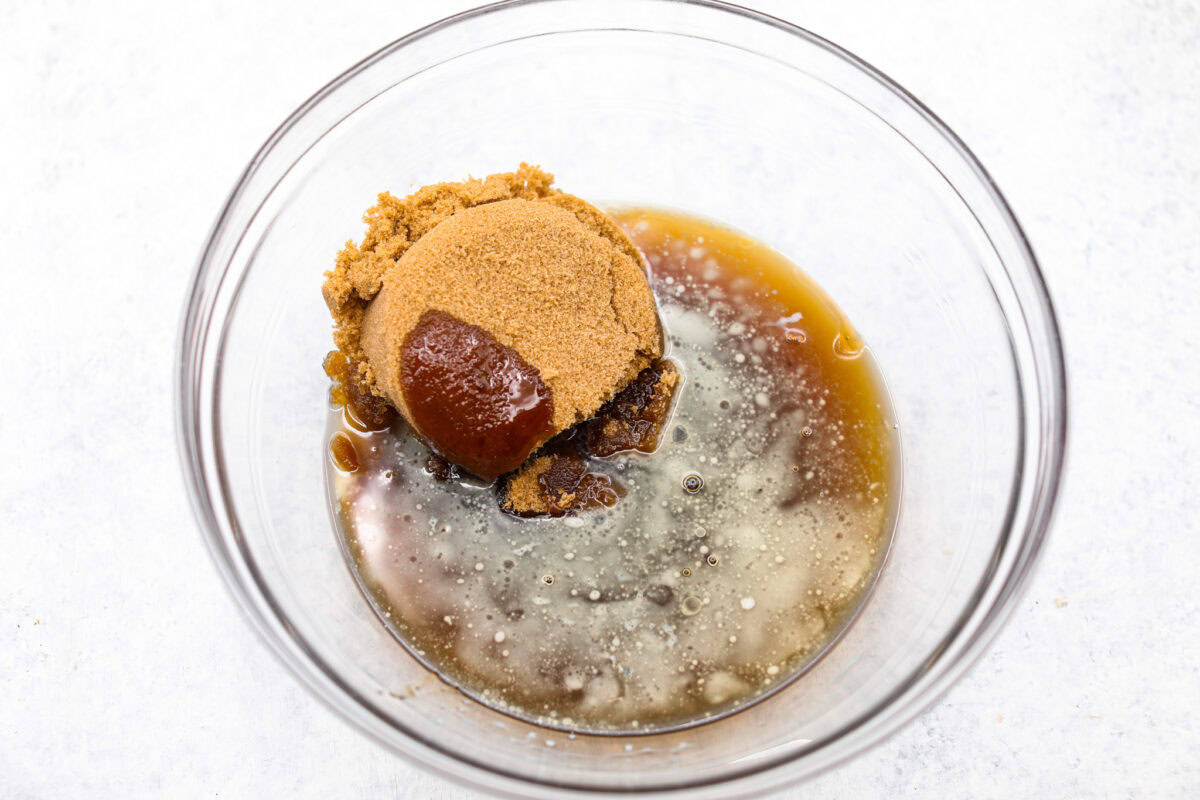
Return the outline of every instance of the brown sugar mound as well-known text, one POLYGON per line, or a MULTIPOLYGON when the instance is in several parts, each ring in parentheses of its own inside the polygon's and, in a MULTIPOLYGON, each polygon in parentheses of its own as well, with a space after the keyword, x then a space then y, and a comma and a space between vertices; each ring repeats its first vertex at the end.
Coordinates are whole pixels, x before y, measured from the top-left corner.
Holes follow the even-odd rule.
POLYGON ((551 422, 510 469, 550 436, 588 418, 662 353, 662 335, 656 309, 638 252, 612 220, 586 202, 551 188, 552 175, 524 164, 519 171, 478 180, 429 186, 400 201, 385 193, 365 217, 370 227, 361 245, 347 244, 324 285, 324 294, 335 320, 334 338, 364 392, 387 398, 437 450, 437 437, 414 421, 406 393, 403 357, 406 339, 427 312, 438 312, 485 332, 535 370, 552 398, 551 422))
POLYGON ((662 351, 655 304, 640 263, 580 221, 574 214, 552 203, 513 199, 477 206, 454 214, 416 242, 384 277, 382 288, 364 314, 360 341, 378 385, 403 414, 407 409, 400 376, 402 342, 426 310, 442 311, 467 324, 484 329, 535 368, 553 393, 555 429, 561 430, 589 417, 662 351))

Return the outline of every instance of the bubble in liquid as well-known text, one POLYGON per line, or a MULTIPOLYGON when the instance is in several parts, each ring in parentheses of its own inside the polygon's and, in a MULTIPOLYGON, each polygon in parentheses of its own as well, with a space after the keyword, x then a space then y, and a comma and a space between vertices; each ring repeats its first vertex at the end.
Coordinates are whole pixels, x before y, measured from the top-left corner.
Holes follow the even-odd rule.
POLYGON ((706 558, 706 562, 711 566, 716 566, 719 562, 717 556, 714 554, 709 554, 706 558))
POLYGON ((691 568, 686 567, 681 570, 681 575, 686 578, 691 576, 692 572, 691 568))
POLYGON ((846 359, 854 359, 860 356, 863 351, 863 344, 853 332, 845 330, 838 333, 835 337, 833 343, 833 350, 838 357, 846 359))
POLYGON ((812 436, 814 432, 813 428, 807 425, 805 425, 802 430, 802 435, 806 437, 812 436))
POLYGON ((702 490, 704 486, 703 478, 698 473, 689 473, 682 478, 682 485, 685 491, 690 494, 695 494, 702 490))
POLYGON ((692 616, 698 613, 702 607, 702 601, 698 598, 694 596, 688 596, 683 599, 680 604, 680 611, 686 616, 692 616))
POLYGON ((804 344, 807 340, 807 335, 803 330, 792 328, 785 329, 785 338, 789 343, 798 344, 804 344))
POLYGON ((550 585, 554 583, 554 576, 547 574, 542 579, 545 584, 550 585))

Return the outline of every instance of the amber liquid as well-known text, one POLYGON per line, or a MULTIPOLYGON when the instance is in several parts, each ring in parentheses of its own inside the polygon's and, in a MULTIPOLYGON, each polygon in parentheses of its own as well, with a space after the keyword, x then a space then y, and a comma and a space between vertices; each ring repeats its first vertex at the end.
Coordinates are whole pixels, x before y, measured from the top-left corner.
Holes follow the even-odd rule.
POLYGON ((718 718, 766 696, 803 671, 841 634, 865 599, 887 549, 895 516, 897 446, 885 392, 868 350, 830 299, 792 264, 757 241, 698 219, 660 210, 628 209, 613 213, 645 255, 668 336, 670 357, 683 373, 672 416, 655 453, 628 452, 591 460, 587 469, 607 476, 625 491, 617 504, 554 519, 521 519, 502 513, 493 488, 473 480, 438 482, 425 468, 427 452, 399 420, 372 432, 350 410, 332 409, 330 475, 353 568, 381 619, 409 650, 448 682, 494 708, 544 725, 576 731, 652 732, 718 718))

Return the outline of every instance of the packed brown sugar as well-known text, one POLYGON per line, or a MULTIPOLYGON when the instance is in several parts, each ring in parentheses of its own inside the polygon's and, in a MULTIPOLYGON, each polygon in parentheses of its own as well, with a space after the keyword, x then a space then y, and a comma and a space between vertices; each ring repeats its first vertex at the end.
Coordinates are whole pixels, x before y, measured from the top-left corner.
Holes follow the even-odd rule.
POLYGON ((638 252, 612 221, 581 200, 549 188, 550 175, 526 166, 520 172, 474 181, 429 187, 402 201, 385 194, 367 216, 372 228, 361 246, 346 245, 324 290, 337 326, 335 339, 365 390, 387 399, 442 456, 489 480, 518 467, 533 450, 555 434, 590 417, 662 352, 662 337, 654 301, 638 252))

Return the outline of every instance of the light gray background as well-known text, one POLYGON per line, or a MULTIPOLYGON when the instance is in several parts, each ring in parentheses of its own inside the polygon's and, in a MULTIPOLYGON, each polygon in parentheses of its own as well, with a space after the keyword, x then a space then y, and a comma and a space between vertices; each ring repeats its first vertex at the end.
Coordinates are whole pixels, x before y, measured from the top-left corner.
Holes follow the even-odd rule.
MULTIPOLYGON (((328 79, 392 38, 470 4, 455 2, 213 2, 186 7, 159 2, 79 3, 57 0, 0 7, 0 372, 4 388, 0 432, 0 793, 2 797, 463 798, 475 796, 401 763, 351 730, 312 700, 255 639, 218 580, 186 506, 174 448, 171 388, 175 329, 190 271, 209 224, 247 159, 283 117, 328 79)), ((827 36, 890 74, 940 114, 988 166, 1023 222, 1043 265, 1064 326, 1072 392, 1071 453, 1057 522, 1032 589, 991 651, 959 686, 893 740, 784 797, 1193 797, 1200 784, 1199 590, 1200 374, 1200 4, 1180 1, 794 2, 760 0, 755 5, 827 36)))

